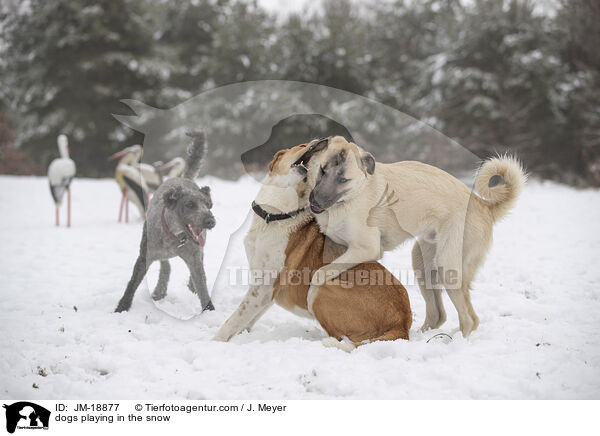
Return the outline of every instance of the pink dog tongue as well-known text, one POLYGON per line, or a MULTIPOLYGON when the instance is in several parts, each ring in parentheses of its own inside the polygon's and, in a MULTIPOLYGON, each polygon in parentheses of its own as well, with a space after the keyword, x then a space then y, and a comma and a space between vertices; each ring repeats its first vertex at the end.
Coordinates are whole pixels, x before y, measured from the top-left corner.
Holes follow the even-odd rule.
POLYGON ((188 223, 188 228, 193 236, 193 237, 200 246, 204 246, 205 242, 205 239, 202 231, 198 234, 196 234, 192 227, 188 223))

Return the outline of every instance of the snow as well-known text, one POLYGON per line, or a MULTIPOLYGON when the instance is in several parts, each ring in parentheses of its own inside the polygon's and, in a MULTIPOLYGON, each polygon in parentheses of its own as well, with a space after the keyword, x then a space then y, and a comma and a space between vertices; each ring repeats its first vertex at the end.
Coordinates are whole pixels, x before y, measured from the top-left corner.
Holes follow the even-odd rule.
MULTIPOLYGON (((260 185, 249 177, 233 183, 207 177, 199 182, 211 185, 217 226, 208 234, 205 259, 207 272, 217 312, 199 314, 199 301, 186 289, 187 273, 181 261, 175 262, 167 300, 155 305, 144 282, 129 313, 112 313, 129 278, 138 250, 142 222, 117 223, 120 193, 114 180, 76 179, 73 183, 73 228, 54 228, 53 205, 45 178, 1 176, 0 181, 1 222, 0 229, 0 297, 0 395, 6 398, 35 399, 179 398, 186 399, 315 399, 336 398, 359 399, 509 399, 576 399, 600 397, 599 270, 596 263, 600 247, 600 190, 577 190, 552 183, 529 182, 512 215, 496 226, 494 246, 474 285, 473 302, 482 325, 466 340, 459 335, 456 312, 445 295, 448 322, 437 331, 417 332, 424 318, 424 303, 416 286, 407 286, 414 315, 410 341, 372 343, 349 353, 321 345, 325 334, 317 323, 274 307, 256 324, 254 331, 237 336, 229 343, 210 342, 210 338, 239 302, 246 288, 240 284, 228 285, 229 273, 225 267, 218 276, 225 253, 228 267, 243 268, 246 264, 241 242, 250 203, 260 185), (426 340, 441 332, 453 335, 453 341, 426 340)), ((384 256, 384 264, 393 270, 410 270, 410 244, 384 256)), ((157 267, 149 273, 150 286, 156 281, 157 267)), ((129 215, 138 214, 132 206, 129 215)))

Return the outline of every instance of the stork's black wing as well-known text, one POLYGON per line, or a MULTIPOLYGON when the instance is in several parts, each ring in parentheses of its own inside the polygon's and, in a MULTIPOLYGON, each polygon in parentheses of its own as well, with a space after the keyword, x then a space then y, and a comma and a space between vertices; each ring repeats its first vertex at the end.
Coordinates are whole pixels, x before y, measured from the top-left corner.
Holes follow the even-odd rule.
POLYGON ((54 185, 50 184, 49 186, 50 188, 51 194, 55 203, 55 204, 59 205, 62 201, 64 194, 69 187, 73 177, 66 177, 61 180, 59 184, 54 185))
POLYGON ((147 199, 146 194, 142 186, 138 183, 131 179, 126 175, 124 175, 123 178, 128 189, 132 191, 143 206, 145 211, 147 208, 147 199))

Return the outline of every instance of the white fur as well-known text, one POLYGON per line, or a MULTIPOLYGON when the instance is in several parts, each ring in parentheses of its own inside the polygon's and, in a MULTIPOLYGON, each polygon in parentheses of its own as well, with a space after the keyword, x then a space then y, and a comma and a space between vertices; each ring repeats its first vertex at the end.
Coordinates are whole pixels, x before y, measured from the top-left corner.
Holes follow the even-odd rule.
POLYGON ((470 301, 470 285, 491 244, 493 224, 512 207, 526 179, 520 164, 515 158, 501 157, 486 161, 478 173, 476 183, 484 197, 474 194, 461 182, 441 169, 418 162, 405 161, 392 164, 376 163, 374 174, 365 177, 366 171, 360 160, 352 157, 364 155, 365 151, 341 137, 334 137, 329 142, 328 149, 311 161, 308 180, 313 188, 317 181, 316 173, 320 165, 344 150, 347 156, 344 171, 349 183, 342 186, 346 193, 325 212, 315 215, 321 231, 334 241, 348 247, 346 252, 318 270, 312 278, 308 296, 309 309, 312 314, 312 304, 323 281, 337 277, 340 273, 360 263, 378 260, 387 251, 412 238, 419 240, 413 250, 413 267, 419 274, 430 276, 440 268, 455 275, 455 279, 445 274, 440 283, 418 282, 426 302, 427 314, 423 329, 439 327, 446 319, 440 293, 445 288, 458 312, 461 331, 467 337, 477 326, 479 321, 470 301), (493 175, 501 176, 504 183, 490 188, 487 183, 493 175))
POLYGON ((321 340, 322 345, 327 348, 336 348, 349 353, 349 352, 353 351, 356 347, 353 343, 347 340, 345 341, 339 341, 333 337, 328 337, 321 340))
MULTIPOLYGON (((250 287, 239 306, 218 331, 213 340, 222 341, 228 341, 231 337, 252 326, 273 303, 273 282, 284 266, 285 258, 285 252, 290 234, 303 223, 310 219, 310 214, 305 211, 293 218, 267 223, 259 216, 254 215, 250 229, 244 240, 246 254, 252 275, 263 273, 265 277, 265 281, 250 287)), ((296 210, 301 207, 298 203, 298 196, 294 188, 288 186, 297 184, 298 175, 268 175, 265 179, 255 201, 268 212, 278 213, 296 210)), ((302 311, 302 316, 308 315, 302 311)))

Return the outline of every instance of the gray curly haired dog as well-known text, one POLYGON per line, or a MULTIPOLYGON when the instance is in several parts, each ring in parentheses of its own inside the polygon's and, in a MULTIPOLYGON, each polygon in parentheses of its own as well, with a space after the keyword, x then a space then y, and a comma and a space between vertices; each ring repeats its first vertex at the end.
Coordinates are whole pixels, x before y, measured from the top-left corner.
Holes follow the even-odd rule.
POLYGON ((186 167, 182 177, 169 179, 159 186, 153 196, 148 208, 146 221, 144 225, 139 254, 134 267, 132 276, 123 295, 116 308, 116 312, 128 311, 131 306, 134 295, 149 267, 155 261, 160 261, 160 269, 158 282, 152 296, 153 300, 160 300, 166 296, 170 272, 170 266, 168 259, 178 256, 187 264, 191 274, 188 286, 200 299, 203 310, 214 310, 207 288, 205 271, 203 264, 203 255, 206 231, 215 227, 215 219, 210 210, 212 206, 210 188, 206 186, 199 188, 193 180, 200 168, 206 149, 205 133, 201 131, 195 131, 187 134, 193 139, 187 150, 186 167))

